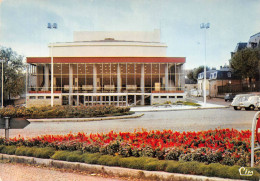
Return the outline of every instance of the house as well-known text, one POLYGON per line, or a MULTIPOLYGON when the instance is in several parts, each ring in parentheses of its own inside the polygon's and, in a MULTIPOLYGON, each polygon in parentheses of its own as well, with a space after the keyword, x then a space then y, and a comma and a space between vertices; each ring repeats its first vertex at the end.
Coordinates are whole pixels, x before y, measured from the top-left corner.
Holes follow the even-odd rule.
POLYGON ((237 45, 234 51, 235 52, 231 52, 231 59, 233 57, 236 52, 246 48, 248 43, 246 42, 241 42, 237 43, 237 45))
MULTIPOLYGON (((198 94, 199 96, 203 96, 204 94, 204 71, 200 73, 199 72, 197 81, 198 87, 198 94)), ((207 71, 206 72, 206 96, 210 95, 209 94, 209 81, 211 73, 215 71, 216 70, 209 70, 207 71)))
POLYGON ((91 32, 87 31, 79 32, 74 32, 74 42, 53 43, 49 45, 50 53, 50 57, 27 57, 27 64, 26 103, 27 107, 45 105, 116 105, 120 106, 137 105, 150 105, 156 103, 163 103, 167 101, 175 102, 178 100, 184 100, 186 96, 184 92, 184 79, 183 66, 186 60, 185 57, 166 57, 167 44, 160 42, 160 30, 153 31, 133 32, 91 32))
POLYGON ((234 76, 231 69, 228 67, 222 67, 221 65, 220 70, 216 70, 211 72, 209 80, 209 96, 213 97, 217 97, 218 95, 223 93, 226 92, 226 93, 230 91, 227 90, 222 90, 225 88, 223 87, 228 87, 228 85, 232 85, 241 83, 241 81, 234 76))
POLYGON ((248 48, 255 48, 259 46, 260 42, 260 32, 255 34, 251 36, 250 37, 250 38, 247 45, 248 48))

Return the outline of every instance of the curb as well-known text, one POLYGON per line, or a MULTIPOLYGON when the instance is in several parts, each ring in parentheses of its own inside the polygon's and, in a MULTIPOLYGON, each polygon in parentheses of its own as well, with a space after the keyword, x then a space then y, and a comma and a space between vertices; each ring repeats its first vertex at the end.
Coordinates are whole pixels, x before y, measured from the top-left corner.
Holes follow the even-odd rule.
POLYGON ((28 121, 33 122, 78 122, 95 121, 108 120, 125 119, 134 118, 138 118, 144 115, 144 114, 137 114, 132 115, 117 116, 109 117, 104 117, 88 118, 57 118, 41 119, 28 119, 28 121))
POLYGON ((96 165, 84 163, 76 162, 58 161, 60 160, 47 159, 37 158, 33 157, 21 156, 2 154, 0 154, 0 160, 7 160, 13 162, 20 163, 24 163, 34 165, 41 165, 49 167, 53 167, 60 168, 77 170, 81 171, 85 171, 103 173, 107 174, 107 175, 123 177, 148 179, 157 180, 185 180, 198 181, 196 180, 205 181, 223 181, 221 180, 230 181, 234 181, 234 179, 229 179, 214 177, 210 177, 194 175, 188 175, 175 173, 171 173, 159 171, 149 171, 126 168, 109 166, 96 165))

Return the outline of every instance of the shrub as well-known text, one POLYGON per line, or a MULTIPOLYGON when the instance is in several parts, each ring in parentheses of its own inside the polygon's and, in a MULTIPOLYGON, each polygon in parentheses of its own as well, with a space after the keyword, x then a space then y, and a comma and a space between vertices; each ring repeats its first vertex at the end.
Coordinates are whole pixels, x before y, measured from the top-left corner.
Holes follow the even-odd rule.
POLYGON ((2 153, 7 154, 14 155, 16 151, 16 146, 5 146, 1 151, 2 153))
POLYGON ((84 153, 82 156, 82 160, 86 163, 93 164, 97 164, 98 162, 98 160, 101 156, 101 154, 97 153, 84 153))
POLYGON ((80 151, 75 151, 73 152, 72 152, 67 155, 67 159, 65 160, 72 162, 83 162, 83 161, 82 157, 83 159, 82 154, 80 151))
POLYGON ((22 146, 23 147, 18 147, 15 152, 15 155, 25 156, 28 151, 30 148, 22 146))
POLYGON ((4 108, 0 109, 0 115, 3 117, 21 117, 34 119, 37 118, 57 118, 55 117, 62 118, 78 118, 87 117, 100 116, 104 116, 108 114, 122 114, 120 115, 126 114, 129 112, 130 108, 126 107, 118 107, 111 105, 104 106, 102 105, 90 106, 92 107, 84 106, 64 106, 56 105, 52 107, 48 105, 49 106, 35 107, 26 108, 24 107, 18 107, 8 106, 4 108))
POLYGON ((27 150, 25 152, 25 156, 30 156, 30 157, 34 156, 35 150, 38 148, 36 147, 27 147, 27 150))
POLYGON ((50 158, 55 152, 56 151, 52 148, 48 147, 44 148, 35 148, 33 155, 34 157, 43 158, 50 158))
POLYGON ((168 162, 164 160, 160 160, 158 161, 154 161, 148 162, 148 163, 144 165, 144 169, 146 170, 153 171, 165 171, 166 168, 168 164, 167 164, 168 162))
POLYGON ((51 158, 55 160, 61 160, 66 161, 67 159, 67 157, 69 153, 68 151, 56 151, 52 156, 51 158))

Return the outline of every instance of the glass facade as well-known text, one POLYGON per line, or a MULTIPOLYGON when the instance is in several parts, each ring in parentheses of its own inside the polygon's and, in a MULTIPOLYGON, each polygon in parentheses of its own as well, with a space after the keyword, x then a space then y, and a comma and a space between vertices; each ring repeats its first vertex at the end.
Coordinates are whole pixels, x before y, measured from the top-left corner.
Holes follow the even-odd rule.
MULTIPOLYGON (((108 104, 124 105, 129 103, 140 104, 145 104, 145 98, 144 94, 161 93, 174 93, 183 92, 184 88, 184 80, 183 63, 54 63, 53 90, 57 100, 60 99, 60 104, 66 104, 77 105, 82 104, 86 105, 101 104, 108 104)), ((46 93, 45 97, 38 98, 50 100, 51 86, 51 63, 35 63, 27 65, 27 93, 31 96, 35 96, 30 94, 46 93)))

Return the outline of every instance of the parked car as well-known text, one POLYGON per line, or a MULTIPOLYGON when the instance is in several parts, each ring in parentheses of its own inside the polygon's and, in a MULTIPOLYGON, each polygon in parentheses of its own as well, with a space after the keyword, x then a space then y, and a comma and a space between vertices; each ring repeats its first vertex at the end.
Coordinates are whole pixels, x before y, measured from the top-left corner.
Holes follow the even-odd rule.
POLYGON ((253 109, 257 108, 259 109, 260 107, 260 103, 259 105, 260 101, 260 97, 258 96, 250 96, 247 100, 240 102, 240 106, 241 108, 245 108, 245 110, 255 110, 253 109))
POLYGON ((233 100, 235 96, 235 94, 231 93, 227 93, 224 98, 225 100, 225 102, 230 101, 230 102, 233 101, 233 100))
POLYGON ((245 101, 251 96, 253 96, 253 94, 240 94, 236 95, 231 104, 231 106, 233 106, 235 110, 241 110, 241 107, 240 102, 244 102, 245 101))

